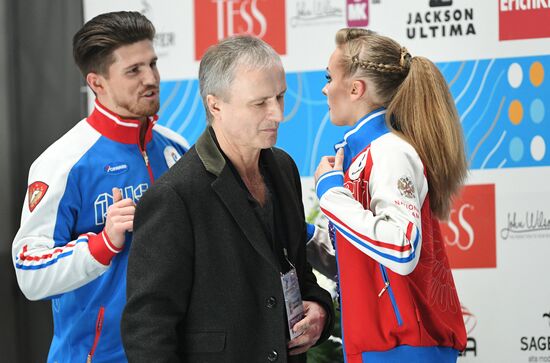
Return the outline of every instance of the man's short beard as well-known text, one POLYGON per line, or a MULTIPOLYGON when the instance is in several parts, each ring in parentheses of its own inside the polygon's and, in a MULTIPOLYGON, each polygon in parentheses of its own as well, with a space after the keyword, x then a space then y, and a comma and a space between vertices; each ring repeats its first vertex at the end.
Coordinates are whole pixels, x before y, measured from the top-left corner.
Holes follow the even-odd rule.
POLYGON ((133 114, 138 115, 141 117, 146 117, 153 116, 158 112, 160 108, 160 103, 158 99, 157 101, 143 105, 138 103, 128 107, 128 110, 133 113, 133 114))

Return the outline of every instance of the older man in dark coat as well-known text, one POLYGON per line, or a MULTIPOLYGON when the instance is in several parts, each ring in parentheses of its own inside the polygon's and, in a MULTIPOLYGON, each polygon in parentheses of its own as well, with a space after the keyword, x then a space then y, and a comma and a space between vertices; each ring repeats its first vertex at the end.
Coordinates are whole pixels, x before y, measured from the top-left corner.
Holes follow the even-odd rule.
POLYGON ((328 337, 333 324, 333 313, 330 295, 319 286, 306 260, 306 233, 299 175, 294 162, 284 151, 274 148, 279 124, 283 119, 283 102, 286 85, 282 63, 272 48, 258 38, 238 36, 223 41, 209 49, 201 61, 199 73, 201 92, 210 125, 191 150, 143 196, 137 208, 134 225, 134 238, 129 257, 127 294, 128 300, 122 323, 123 342, 130 362, 306 362, 305 352, 328 337), (288 321, 285 301, 290 295, 283 291, 281 276, 295 268, 305 316, 296 323, 288 321))

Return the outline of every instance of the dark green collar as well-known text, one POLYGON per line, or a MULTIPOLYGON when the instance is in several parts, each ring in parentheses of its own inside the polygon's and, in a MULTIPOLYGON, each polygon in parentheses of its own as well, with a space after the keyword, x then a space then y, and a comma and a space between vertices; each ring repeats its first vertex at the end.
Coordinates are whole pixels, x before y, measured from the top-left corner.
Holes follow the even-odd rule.
POLYGON ((201 161, 204 165, 207 171, 214 174, 214 175, 219 176, 226 165, 226 161, 216 142, 214 132, 210 126, 206 128, 206 129, 196 142, 196 150, 199 157, 201 161))
MULTIPOLYGON (((209 126, 198 139, 195 146, 198 155, 206 170, 215 175, 219 176, 226 165, 231 162, 221 149, 217 141, 215 133, 211 126, 209 126)), ((261 149, 260 158, 260 162, 271 162, 271 157, 267 156, 273 153, 271 149, 261 149)))

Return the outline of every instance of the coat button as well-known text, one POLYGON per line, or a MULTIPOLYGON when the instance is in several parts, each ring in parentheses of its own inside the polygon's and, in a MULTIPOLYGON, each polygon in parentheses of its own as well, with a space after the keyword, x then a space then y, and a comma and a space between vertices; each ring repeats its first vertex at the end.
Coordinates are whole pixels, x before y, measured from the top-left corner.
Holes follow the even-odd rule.
POLYGON ((274 362, 277 361, 278 357, 278 355, 277 351, 273 350, 273 351, 269 353, 267 357, 270 362, 274 362))
POLYGON ((277 301, 275 297, 271 296, 265 300, 265 306, 270 309, 275 307, 277 303, 277 301))

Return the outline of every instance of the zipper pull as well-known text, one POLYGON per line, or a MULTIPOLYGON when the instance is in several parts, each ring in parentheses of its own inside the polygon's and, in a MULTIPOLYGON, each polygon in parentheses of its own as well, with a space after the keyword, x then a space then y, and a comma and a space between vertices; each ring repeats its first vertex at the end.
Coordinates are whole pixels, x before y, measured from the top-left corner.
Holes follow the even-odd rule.
POLYGON ((142 151, 142 155, 145 162, 145 165, 148 166, 149 166, 149 159, 147 154, 146 151, 142 151))
POLYGON ((389 282, 385 282, 385 286, 382 289, 378 294, 379 299, 380 298, 384 292, 388 289, 389 285, 390 285, 389 282))
POLYGON ((92 358, 91 354, 88 354, 87 358, 86 363, 92 363, 92 358))

